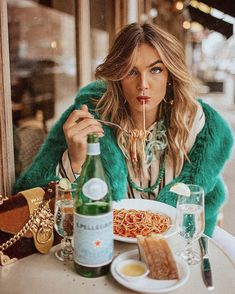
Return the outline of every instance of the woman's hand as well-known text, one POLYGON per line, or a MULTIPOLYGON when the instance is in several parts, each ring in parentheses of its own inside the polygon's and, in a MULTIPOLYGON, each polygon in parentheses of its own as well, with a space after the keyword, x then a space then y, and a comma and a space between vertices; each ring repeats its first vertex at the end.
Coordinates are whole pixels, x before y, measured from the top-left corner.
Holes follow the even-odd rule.
POLYGON ((92 115, 88 112, 88 108, 86 105, 82 105, 81 110, 75 110, 71 113, 66 121, 63 126, 63 129, 68 148, 69 156, 70 156, 71 164, 73 171, 78 173, 80 170, 86 158, 87 148, 87 135, 91 133, 97 133, 99 137, 103 137, 104 133, 103 129, 100 123, 94 119, 92 115))

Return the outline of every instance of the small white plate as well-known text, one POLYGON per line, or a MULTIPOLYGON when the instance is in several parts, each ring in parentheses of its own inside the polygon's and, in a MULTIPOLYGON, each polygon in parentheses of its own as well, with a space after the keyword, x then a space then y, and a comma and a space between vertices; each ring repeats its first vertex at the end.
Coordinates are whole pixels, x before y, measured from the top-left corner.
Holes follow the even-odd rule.
MULTIPOLYGON (((162 235, 166 238, 168 238, 176 234, 176 229, 175 225, 176 219, 176 212, 177 214, 176 208, 173 207, 164 203, 152 200, 140 199, 124 199, 122 200, 113 202, 113 209, 132 209, 148 211, 154 212, 166 215, 170 217, 171 219, 171 223, 172 225, 168 230, 161 234, 162 235)), ((136 238, 126 237, 121 236, 114 234, 114 238, 115 240, 129 243, 137 243, 137 242, 136 238)))
POLYGON ((127 259, 120 261, 115 268, 117 273, 126 280, 130 282, 134 282, 145 277, 149 274, 149 270, 146 264, 143 262, 139 260, 135 259, 127 259), (128 275, 122 271, 126 266, 130 266, 131 265, 136 265, 140 267, 143 271, 141 274, 135 275, 128 275))
POLYGON ((117 273, 116 268, 117 264, 123 260, 128 259, 138 259, 139 255, 138 253, 138 249, 135 250, 132 250, 124 253, 116 257, 112 263, 111 268, 111 272, 113 276, 119 283, 127 288, 138 292, 145 293, 164 293, 169 292, 176 289, 180 287, 186 283, 188 279, 190 274, 190 270, 188 265, 180 256, 174 255, 177 264, 180 280, 157 280, 147 277, 137 280, 133 283, 128 281, 122 277, 117 273))

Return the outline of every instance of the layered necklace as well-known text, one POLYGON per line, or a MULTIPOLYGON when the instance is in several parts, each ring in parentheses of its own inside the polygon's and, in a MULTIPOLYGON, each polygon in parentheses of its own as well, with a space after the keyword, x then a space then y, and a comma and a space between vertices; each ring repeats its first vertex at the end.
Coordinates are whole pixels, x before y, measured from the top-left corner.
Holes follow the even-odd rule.
MULTIPOLYGON (((154 129, 149 135, 148 133, 149 139, 144 142, 145 146, 144 151, 144 161, 146 165, 150 165, 151 164, 154 157, 156 155, 159 159, 159 173, 157 178, 154 184, 153 184, 149 187, 142 187, 138 185, 131 179, 129 175, 128 176, 128 180, 129 184, 131 187, 139 192, 150 193, 148 192, 153 192, 160 184, 165 174, 165 164, 166 160, 167 148, 168 144, 167 143, 166 128, 164 124, 163 120, 160 120, 155 128, 155 135, 154 133, 154 129)), ((140 143, 143 144, 143 142, 140 143)))
POLYGON ((128 180, 129 184, 132 188, 133 189, 137 190, 138 192, 142 192, 146 193, 153 192, 160 184, 165 174, 165 162, 166 156, 165 151, 162 157, 162 160, 160 162, 160 166, 158 178, 157 178, 155 183, 149 187, 144 188, 140 186, 133 182, 129 176, 128 174, 128 180))
POLYGON ((142 105, 143 107, 143 129, 134 129, 130 131, 124 129, 117 124, 102 120, 98 119, 97 120, 108 125, 114 126, 119 128, 129 137, 130 141, 130 156, 131 160, 134 164, 138 162, 137 153, 137 145, 139 144, 143 161, 145 164, 150 165, 153 159, 154 155, 158 156, 160 163, 159 174, 157 179, 155 183, 149 187, 144 188, 138 185, 128 176, 128 181, 131 187, 136 190, 140 192, 151 192, 155 190, 160 184, 164 176, 165 172, 165 165, 167 149, 168 145, 166 132, 166 128, 163 119, 156 123, 155 134, 152 133, 155 131, 150 131, 146 130, 146 118, 145 101, 142 105))

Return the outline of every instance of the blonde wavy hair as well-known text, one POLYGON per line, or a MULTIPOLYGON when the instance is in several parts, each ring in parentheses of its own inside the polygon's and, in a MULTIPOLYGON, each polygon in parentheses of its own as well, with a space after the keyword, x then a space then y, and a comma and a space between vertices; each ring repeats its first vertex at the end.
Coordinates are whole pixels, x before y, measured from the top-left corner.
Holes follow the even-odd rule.
MULTIPOLYGON (((149 45, 156 49, 163 63, 169 72, 168 74, 172 84, 170 94, 173 97, 166 97, 169 93, 166 88, 165 100, 173 99, 173 105, 168 104, 164 100, 160 103, 156 120, 167 115, 168 119, 167 125, 168 153, 172 160, 175 175, 179 173, 181 167, 185 159, 187 159, 186 142, 189 135, 189 131, 194 120, 197 109, 197 104, 194 95, 194 89, 191 78, 184 61, 184 51, 181 45, 177 39, 157 26, 149 24, 143 24, 133 23, 123 28, 117 35, 109 53, 103 63, 97 67, 95 75, 97 79, 104 80, 107 84, 107 90, 98 102, 96 106, 102 118, 114 123, 118 124, 123 128, 132 131, 135 127, 131 118, 131 113, 128 103, 126 103, 122 93, 122 89, 120 81, 125 78, 133 67, 137 50, 140 45, 144 43, 149 45)), ((129 158, 129 151, 130 149, 128 137, 120 130, 116 128, 117 143, 127 158, 129 158)), ((140 153, 137 157, 141 158, 140 153)))

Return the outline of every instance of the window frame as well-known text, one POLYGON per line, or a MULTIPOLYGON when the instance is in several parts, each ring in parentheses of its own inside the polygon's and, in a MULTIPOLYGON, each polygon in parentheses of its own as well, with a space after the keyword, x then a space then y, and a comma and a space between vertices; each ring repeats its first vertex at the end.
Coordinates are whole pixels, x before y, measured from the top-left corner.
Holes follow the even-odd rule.
POLYGON ((8 23, 7 4, 6 0, 2 0, 0 3, 0 193, 4 195, 10 195, 12 191, 12 187, 14 183, 15 179, 14 149, 13 146, 13 135, 12 110, 11 96, 10 75, 9 54, 8 31, 8 23))

